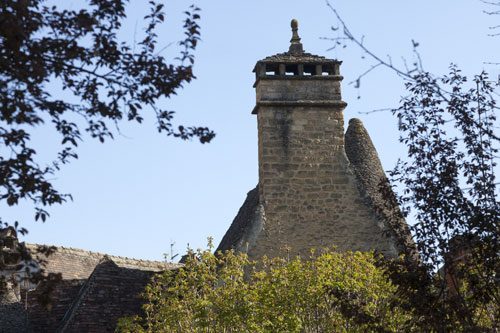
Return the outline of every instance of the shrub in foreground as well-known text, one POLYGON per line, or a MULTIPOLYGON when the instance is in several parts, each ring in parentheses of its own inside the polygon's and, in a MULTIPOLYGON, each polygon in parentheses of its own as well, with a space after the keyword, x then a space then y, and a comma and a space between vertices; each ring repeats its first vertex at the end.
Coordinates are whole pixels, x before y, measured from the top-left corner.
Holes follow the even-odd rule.
POLYGON ((412 314, 397 307, 396 287, 384 276, 384 271, 375 265, 376 258, 373 253, 340 253, 332 249, 326 249, 319 255, 315 256, 314 250, 306 260, 299 257, 294 259, 264 258, 258 262, 250 262, 245 254, 229 251, 215 255, 211 250, 191 252, 184 268, 173 271, 167 271, 154 277, 144 292, 146 303, 143 307, 144 315, 121 319, 116 331, 127 332, 320 332, 364 332, 368 331, 397 332, 406 326, 412 314))

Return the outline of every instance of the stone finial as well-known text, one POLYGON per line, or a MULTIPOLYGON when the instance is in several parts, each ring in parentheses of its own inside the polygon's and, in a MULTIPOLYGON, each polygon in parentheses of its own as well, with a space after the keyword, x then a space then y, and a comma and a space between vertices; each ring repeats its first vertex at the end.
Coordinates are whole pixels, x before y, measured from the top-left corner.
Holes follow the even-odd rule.
POLYGON ((289 52, 292 53, 299 53, 303 52, 303 47, 299 40, 301 40, 298 34, 298 22, 296 19, 292 19, 291 23, 292 33, 292 39, 290 40, 291 44, 289 48, 289 52))

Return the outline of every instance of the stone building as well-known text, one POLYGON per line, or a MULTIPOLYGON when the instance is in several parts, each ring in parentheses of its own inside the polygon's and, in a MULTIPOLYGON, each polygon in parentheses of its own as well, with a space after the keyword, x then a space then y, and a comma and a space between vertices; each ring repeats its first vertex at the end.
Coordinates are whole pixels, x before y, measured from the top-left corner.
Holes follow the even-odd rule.
POLYGON ((341 251, 353 250, 366 251, 375 250, 389 257, 395 257, 412 244, 411 236, 387 185, 386 177, 370 137, 359 119, 351 119, 345 135, 343 111, 347 105, 341 98, 341 88, 340 61, 330 59, 305 52, 298 36, 298 22, 292 20, 292 37, 289 51, 271 56, 257 62, 254 69, 255 75, 256 105, 252 113, 257 116, 258 130, 259 181, 257 187, 248 193, 247 198, 220 244, 218 250, 234 249, 247 252, 252 260, 264 256, 283 256, 285 248, 290 248, 293 254, 308 254, 310 248, 322 248, 334 245, 341 251))
MULTIPOLYGON (((258 128, 259 181, 257 187, 249 192, 247 198, 221 242, 217 250, 235 249, 246 252, 255 260, 265 254, 272 257, 285 254, 284 249, 289 247, 293 254, 308 254, 310 248, 321 248, 336 245, 340 251, 352 250, 369 251, 374 249, 390 257, 394 257, 413 245, 410 233, 389 188, 377 153, 360 119, 351 119, 345 134, 343 112, 347 105, 341 98, 340 61, 306 53, 300 41, 296 21, 292 21, 293 34, 289 51, 271 56, 257 62, 255 69, 256 105, 252 113, 257 116, 258 128)), ((6 293, 0 292, 0 332, 99 332, 114 331, 118 318, 140 313, 142 301, 139 295, 153 274, 159 271, 178 268, 181 264, 169 264, 111 256, 72 248, 56 247, 54 253, 46 259, 46 273, 62 273, 62 280, 53 291, 54 300, 50 312, 39 306, 35 299, 38 291, 24 292, 12 288, 6 293)), ((7 255, 17 263, 21 258, 16 254, 17 237, 0 229, 0 265, 7 255)), ((39 245, 28 244, 24 246, 36 259, 39 245)))

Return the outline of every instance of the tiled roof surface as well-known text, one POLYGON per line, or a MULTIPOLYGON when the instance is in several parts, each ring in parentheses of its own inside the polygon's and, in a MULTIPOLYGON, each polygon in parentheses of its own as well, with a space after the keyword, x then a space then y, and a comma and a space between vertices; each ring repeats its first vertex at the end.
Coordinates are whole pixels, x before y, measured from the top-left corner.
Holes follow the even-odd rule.
POLYGON ((27 293, 22 291, 22 299, 21 301, 22 305, 27 307, 27 312, 29 320, 35 332, 56 332, 67 310, 83 284, 87 280, 83 279, 81 280, 64 280, 57 285, 53 292, 52 296, 55 301, 52 305, 50 311, 40 305, 37 300, 37 296, 39 295, 39 291, 35 290, 27 293))
POLYGON ((106 255, 101 253, 66 247, 55 247, 55 251, 48 258, 44 255, 40 255, 38 249, 42 245, 34 244, 27 244, 28 249, 38 257, 47 261, 45 268, 46 273, 61 273, 63 281, 56 285, 52 296, 54 301, 49 311, 38 304, 36 300, 37 290, 27 293, 23 291, 21 305, 26 306, 29 320, 34 332, 99 332, 114 331, 118 318, 140 313, 143 302, 140 294, 149 281, 152 275, 156 272, 178 268, 181 264, 142 260, 123 257, 106 255))
POLYGON ((241 244, 245 237, 251 227, 251 224, 254 219, 259 202, 258 185, 254 189, 248 192, 247 197, 245 201, 231 225, 221 241, 216 251, 223 251, 240 248, 244 244, 241 244))
POLYGON ((275 62, 284 63, 340 63, 340 61, 332 59, 325 58, 324 56, 315 55, 310 53, 304 52, 283 52, 285 53, 280 53, 264 58, 258 62, 269 63, 275 62))
POLYGON ((84 284, 65 315, 59 327, 58 331, 67 332, 114 332, 118 319, 122 317, 134 315, 140 313, 143 300, 140 295, 151 278, 154 272, 128 268, 118 266, 112 259, 104 259, 96 268, 89 278, 84 284))
POLYGON ((384 171, 377 152, 367 131, 359 119, 355 118, 349 121, 349 125, 345 135, 345 151, 350 163, 353 167, 357 178, 360 182, 361 187, 360 191, 368 201, 381 220, 387 222, 393 239, 398 243, 399 249, 403 254, 404 250, 416 253, 416 249, 407 224, 400 212, 399 206, 391 189, 386 182, 387 178, 384 171), (382 185, 385 189, 383 192, 382 185))
MULTIPOLYGON (((160 271, 164 269, 174 269, 180 264, 155 261, 141 260, 125 257, 108 255, 101 253, 67 247, 57 246, 54 253, 49 256, 47 265, 45 268, 48 273, 62 273, 64 279, 87 279, 101 259, 106 256, 112 260, 120 267, 144 270, 153 271, 160 271)), ((48 246, 37 244, 26 244, 27 248, 33 253, 38 253, 37 249, 41 246, 48 246)), ((39 255, 43 259, 47 258, 43 255, 39 255)))

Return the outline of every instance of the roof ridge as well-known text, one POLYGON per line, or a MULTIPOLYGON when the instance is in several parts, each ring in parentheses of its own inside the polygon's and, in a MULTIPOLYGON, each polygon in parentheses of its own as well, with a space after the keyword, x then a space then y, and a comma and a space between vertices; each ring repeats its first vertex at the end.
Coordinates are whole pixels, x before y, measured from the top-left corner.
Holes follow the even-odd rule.
POLYGON ((182 266, 182 264, 174 262, 162 261, 158 261, 152 260, 131 258, 129 257, 117 256, 105 253, 98 252, 70 247, 64 246, 49 245, 43 244, 29 243, 25 243, 29 250, 33 250, 40 246, 52 246, 56 248, 56 253, 66 253, 79 256, 86 257, 93 257, 99 260, 106 256, 115 262, 119 266, 139 267, 157 270, 168 269, 174 269, 178 267, 182 266))
POLYGON ((49 245, 45 244, 29 243, 25 242, 26 246, 31 249, 39 246, 43 246, 54 247, 57 249, 68 250, 76 254, 87 255, 94 255, 100 257, 108 256, 109 258, 122 260, 129 261, 154 264, 178 264, 174 262, 158 261, 144 259, 140 259, 122 256, 112 255, 104 253, 76 248, 63 246, 49 245))

